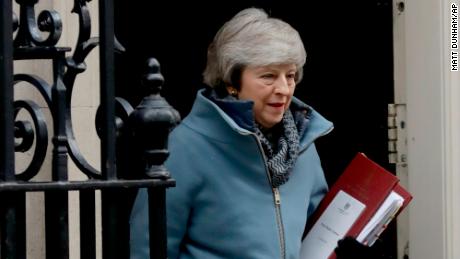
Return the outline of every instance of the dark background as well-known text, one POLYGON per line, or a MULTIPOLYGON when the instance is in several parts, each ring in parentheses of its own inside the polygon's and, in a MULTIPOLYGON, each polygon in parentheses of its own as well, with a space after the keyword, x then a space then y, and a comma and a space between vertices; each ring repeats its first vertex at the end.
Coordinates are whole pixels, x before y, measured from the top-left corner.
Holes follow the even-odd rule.
MULTIPOLYGON (((190 110, 197 90, 203 87, 201 76, 205 66, 207 47, 222 24, 243 8, 254 6, 263 8, 272 16, 285 20, 298 30, 303 39, 307 52, 307 61, 304 69, 305 75, 303 80, 297 87, 295 96, 310 105, 335 124, 335 129, 328 136, 321 138, 316 142, 328 182, 332 184, 357 152, 363 152, 369 157, 392 172, 395 168, 387 163, 387 104, 393 102, 393 61, 392 6, 391 0, 315 1, 270 0, 266 1, 216 1, 208 3, 195 1, 178 2, 174 1, 120 1, 116 2, 116 33, 119 40, 126 49, 126 53, 116 56, 116 71, 117 95, 127 98, 133 105, 137 105, 144 94, 139 82, 144 69, 145 60, 149 57, 154 57, 159 60, 165 80, 162 93, 169 103, 185 117, 190 110)), ((395 227, 391 226, 389 230, 385 231, 383 239, 389 253, 395 255, 395 227)))

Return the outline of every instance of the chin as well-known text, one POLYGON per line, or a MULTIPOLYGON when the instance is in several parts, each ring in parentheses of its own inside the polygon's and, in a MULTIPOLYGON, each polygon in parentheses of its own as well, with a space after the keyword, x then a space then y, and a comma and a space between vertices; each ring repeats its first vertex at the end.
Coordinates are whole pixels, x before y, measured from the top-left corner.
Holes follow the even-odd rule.
MULTIPOLYGON (((263 120, 258 121, 258 123, 264 127, 265 128, 270 128, 274 126, 282 121, 283 115, 278 115, 280 116, 272 116, 268 117, 268 116, 263 120)), ((263 118, 262 116, 261 119, 263 118)), ((257 121, 257 119, 255 120, 257 121)))
POLYGON ((267 124, 271 125, 267 128, 270 128, 276 125, 282 121, 282 118, 278 120, 273 120, 267 123, 267 124))

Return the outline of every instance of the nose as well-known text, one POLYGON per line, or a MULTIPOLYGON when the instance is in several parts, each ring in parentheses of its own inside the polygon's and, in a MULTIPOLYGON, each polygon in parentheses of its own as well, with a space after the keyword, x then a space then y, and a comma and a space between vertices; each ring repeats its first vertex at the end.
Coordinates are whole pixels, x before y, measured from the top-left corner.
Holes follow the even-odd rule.
POLYGON ((288 95, 290 92, 290 83, 289 79, 285 76, 280 76, 277 81, 276 84, 275 89, 275 93, 284 95, 288 95))

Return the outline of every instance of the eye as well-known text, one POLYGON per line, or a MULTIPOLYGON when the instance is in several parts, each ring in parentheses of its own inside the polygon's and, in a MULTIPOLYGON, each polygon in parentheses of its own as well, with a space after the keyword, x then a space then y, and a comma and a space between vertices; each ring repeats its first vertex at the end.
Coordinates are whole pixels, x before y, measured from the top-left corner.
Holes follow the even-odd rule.
POLYGON ((295 80, 296 74, 294 73, 289 73, 289 75, 288 73, 286 77, 291 80, 295 80))
POLYGON ((296 82, 296 73, 292 72, 294 73, 289 73, 286 75, 286 79, 288 83, 289 86, 295 86, 296 82))
POLYGON ((263 83, 267 85, 269 85, 273 84, 274 81, 275 83, 276 77, 277 76, 273 73, 265 73, 260 76, 260 77, 263 83))
POLYGON ((275 77, 275 75, 271 73, 265 73, 267 74, 263 74, 261 77, 264 79, 271 79, 275 77))

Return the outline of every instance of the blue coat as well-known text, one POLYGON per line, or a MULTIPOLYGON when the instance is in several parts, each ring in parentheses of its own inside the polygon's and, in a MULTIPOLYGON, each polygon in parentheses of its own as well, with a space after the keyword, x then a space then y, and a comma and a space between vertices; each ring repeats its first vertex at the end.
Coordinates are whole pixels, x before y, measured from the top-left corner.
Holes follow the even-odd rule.
MULTIPOLYGON (((176 187, 167 190, 167 211, 168 259, 195 259, 297 259, 299 255, 301 240, 307 218, 315 209, 327 190, 327 186, 315 146, 314 140, 332 130, 332 124, 312 109, 308 127, 301 137, 301 151, 288 182, 275 189, 271 187, 264 155, 261 146, 254 133, 241 127, 220 108, 199 91, 191 112, 171 134, 169 143, 170 157, 165 164, 177 183, 176 187)), ((131 259, 148 259, 148 213, 146 193, 144 189, 138 194, 131 218, 131 259)), ((248 106, 248 114, 252 114, 252 106, 248 106)), ((301 102, 294 98, 293 102, 301 102)))

